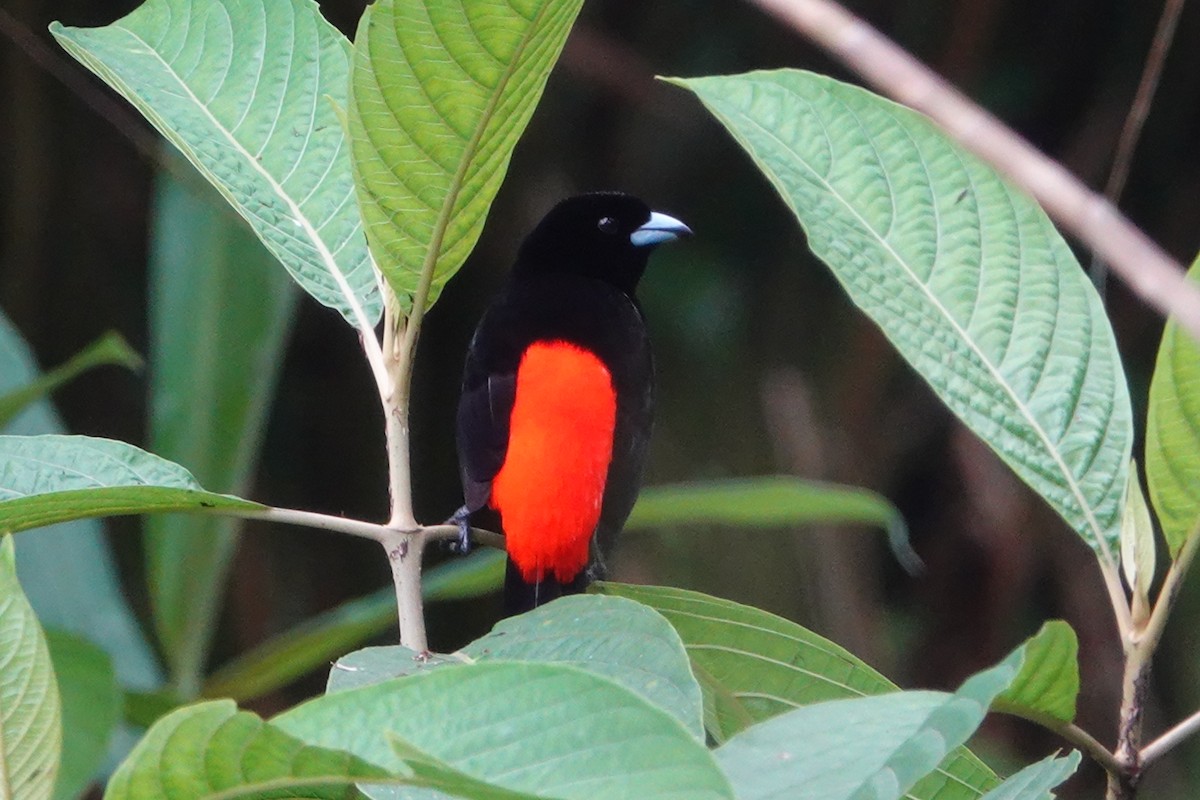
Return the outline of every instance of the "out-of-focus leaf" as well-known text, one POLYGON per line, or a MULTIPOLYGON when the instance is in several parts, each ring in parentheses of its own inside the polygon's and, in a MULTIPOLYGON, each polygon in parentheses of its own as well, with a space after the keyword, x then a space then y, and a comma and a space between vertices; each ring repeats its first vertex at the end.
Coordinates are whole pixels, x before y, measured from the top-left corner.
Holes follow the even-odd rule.
MULTIPOLYGON (((685 590, 604 582, 596 586, 597 591, 629 598, 653 607, 671 623, 683 641, 704 694, 706 730, 719 744, 753 725, 797 708, 828 700, 869 696, 898 690, 892 682, 840 646, 785 619, 755 608, 685 590)), ((995 774, 966 748, 957 748, 937 771, 924 778, 910 794, 916 798, 973 800, 998 783, 995 774)))
MULTIPOLYGON (((297 297, 292 281, 215 192, 199 193, 163 172, 160 176, 154 209, 150 259, 151 396, 150 401, 150 439, 153 452, 187 467, 205 485, 236 494, 246 493, 258 456, 297 297)), ((229 562, 236 548, 237 520, 195 515, 157 515, 146 520, 146 573, 157 632, 172 673, 172 682, 186 695, 195 694, 219 612, 229 562)))
POLYGON ((0 530, 13 532, 81 518, 169 511, 205 512, 223 509, 256 510, 265 507, 237 497, 206 492, 184 468, 123 442, 80 436, 4 436, 0 436, 0 530))
MULTIPOLYGON (((374 593, 345 603, 332 610, 317 616, 241 655, 212 674, 205 682, 202 692, 207 697, 229 697, 241 702, 283 687, 300 677, 337 659, 364 642, 395 628, 397 621, 394 589, 390 586, 374 593)), ((429 570, 423 575, 422 590, 426 602, 471 598, 495 590, 503 579, 505 554, 498 550, 481 549, 463 558, 452 559, 429 570)), ((420 663, 436 662, 436 655, 420 663)), ((416 654, 406 650, 410 662, 416 654)))
POLYGON ((906 526, 898 510, 888 501, 876 493, 862 488, 802 480, 785 476, 694 482, 650 487, 643 490, 625 526, 625 530, 694 524, 712 524, 754 526, 854 523, 881 527, 887 531, 890 543, 899 560, 909 569, 919 569, 920 561, 909 545, 906 526))
MULTIPOLYGON (((113 660, 120 681, 130 688, 149 689, 161 682, 159 667, 121 590, 107 540, 97 520, 81 519, 40 530, 36 535, 20 537, 16 544, 18 571, 29 599, 43 624, 77 633, 102 646, 113 660), (71 553, 71 558, 64 558, 62 553, 71 553)), ((38 372, 28 348, 6 317, 0 312, 0 393, 27 384, 35 379, 38 372)), ((7 427, 7 433, 27 435, 61 432, 62 426, 49 403, 41 401, 25 408, 7 427)))
POLYGON ((103 649, 79 636, 54 629, 47 629, 46 638, 60 694, 62 707, 62 760, 54 793, 55 800, 74 800, 92 783, 104 761, 110 740, 120 721, 122 696, 111 659, 103 649))
POLYGON ((312 800, 350 800, 361 796, 355 787, 355 780, 386 777, 388 772, 343 752, 309 746, 283 733, 251 713, 237 710, 233 701, 220 700, 180 708, 157 722, 113 775, 105 793, 106 800, 202 800, 206 798, 308 798, 312 800))
POLYGON ((341 312, 354 328, 372 330, 382 307, 356 204, 346 137, 336 108, 346 102, 350 43, 322 17, 316 3, 305 0, 150 0, 110 26, 90 29, 50 25, 59 44, 134 105, 228 200, 300 285, 322 303, 341 312))
MULTIPOLYGON (((420 675, 325 695, 274 718, 270 723, 282 731, 315 746, 348 750, 358 757, 390 770, 404 765, 392 748, 391 736, 473 778, 511 790, 566 800, 732 799, 732 792, 707 749, 674 717, 633 692, 605 678, 565 664, 505 662, 496 661, 436 669, 420 675)), ((440 793, 421 793, 380 786, 363 786, 373 798, 412 798, 445 797, 440 793)))
POLYGON ((85 372, 98 366, 111 365, 123 366, 128 369, 137 370, 143 366, 143 361, 118 332, 108 332, 58 367, 33 379, 23 386, 0 393, 0 430, 4 429, 21 411, 31 404, 46 397, 55 390, 85 372))
POLYGON ((327 692, 339 692, 448 664, 484 662, 494 660, 569 664, 613 680, 676 717, 700 741, 704 737, 702 697, 678 635, 662 617, 644 605, 616 597, 568 596, 513 618, 502 620, 486 635, 448 657, 417 658, 411 650, 401 647, 375 647, 357 651, 339 659, 330 672, 327 692))
POLYGON ((0 673, 0 760, 0 796, 17 800, 51 800, 59 765, 62 743, 60 696, 44 635, 33 610, 23 593, 16 574, 12 536, 0 536, 0 662, 3 666, 0 673))
MULTIPOLYGON (((1170 557, 1174 559, 1188 539, 1200 532, 1200 345, 1173 319, 1169 319, 1164 330, 1149 391, 1145 452, 1147 487, 1167 544, 1170 557)), ((1200 258, 1189 269, 1188 278, 1200 282, 1200 258)))
POLYGON ((445 282, 458 270, 476 243, 516 143, 529 120, 583 0, 475 0, 470 3, 445 3, 422 0, 379 0, 365 10, 356 34, 349 114, 349 127, 359 199, 371 251, 405 311, 411 309, 423 274, 431 275, 425 306, 433 304, 445 282))
POLYGON ((996 703, 996 709, 1035 719, 1047 719, 1060 723, 1069 723, 1074 720, 1079 689, 1078 646, 1077 638, 1071 626, 1062 620, 1053 620, 1044 624, 1040 631, 1024 644, 1025 658, 1021 671, 1010 687, 1001 694, 996 703))
POLYGON ((715 755, 741 800, 899 800, 977 729, 995 696, 1011 683, 1021 666, 1022 653, 1019 649, 1001 664, 968 679, 956 693, 913 691, 807 705, 756 725, 734 736, 717 750, 715 755))
POLYGON ((874 320, 897 349, 951 409, 1064 518, 1114 571, 1126 474, 1133 434, 1128 390, 1112 330, 1099 297, 1066 244, 1040 208, 976 158, 962 150, 925 117, 864 90, 797 69, 676 81, 694 92, 748 152, 804 227, 812 251, 830 267, 855 304, 874 320))
POLYGON ((496 591, 503 585, 506 557, 503 551, 488 548, 478 550, 465 557, 448 560, 425 572, 422 578, 422 591, 425 602, 437 602, 469 599, 496 591))

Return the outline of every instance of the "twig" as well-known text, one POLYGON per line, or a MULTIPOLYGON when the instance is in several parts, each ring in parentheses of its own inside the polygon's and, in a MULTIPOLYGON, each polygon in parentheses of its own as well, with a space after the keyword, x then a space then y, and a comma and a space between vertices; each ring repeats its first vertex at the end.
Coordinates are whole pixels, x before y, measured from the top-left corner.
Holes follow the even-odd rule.
POLYGON ((1142 767, 1145 768, 1190 736, 1200 730, 1200 711, 1197 711, 1161 735, 1142 749, 1141 756, 1142 767))
MULTIPOLYGON (((1165 60, 1171 47, 1185 0, 1167 0, 1159 20, 1135 95, 1119 138, 1110 175, 1103 194, 1112 204, 1117 205, 1126 183, 1136 148, 1159 82, 1165 60)), ((1093 255, 1090 270, 1091 278, 1103 298, 1108 269, 1105 261, 1097 255, 1093 255)))
MULTIPOLYGON (((210 512, 217 515, 294 525, 343 533, 380 542, 384 542, 389 534, 402 534, 411 535, 419 531, 430 541, 453 541, 459 537, 459 528, 454 525, 421 526, 416 530, 398 530, 385 525, 354 519, 301 510, 271 507, 262 510, 214 509, 210 512)), ((472 541, 476 544, 501 550, 505 548, 504 538, 500 534, 484 529, 471 527, 472 541)))
POLYGON ((1195 337, 1200 340, 1200 290, 1185 279, 1183 268, 1113 207, 1104 197, 1090 190, 1055 161, 1046 157, 891 41, 831 0, 750 0, 825 48, 883 92, 932 118, 946 133, 1034 197, 1057 221, 1105 259, 1138 296, 1165 315, 1172 314, 1195 337))

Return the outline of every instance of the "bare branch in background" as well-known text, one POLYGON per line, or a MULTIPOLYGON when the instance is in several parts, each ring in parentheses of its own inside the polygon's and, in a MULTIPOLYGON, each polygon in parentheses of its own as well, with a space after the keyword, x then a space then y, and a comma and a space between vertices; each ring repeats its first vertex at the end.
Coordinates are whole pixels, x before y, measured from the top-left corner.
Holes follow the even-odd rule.
POLYGON ((1107 199, 1085 186, 1062 166, 1039 151, 876 30, 831 0, 750 0, 830 52, 882 92, 930 117, 950 136, 1035 198, 1058 223, 1089 246, 1139 297, 1164 315, 1174 315, 1193 337, 1200 339, 1200 289, 1186 280, 1183 267, 1128 220, 1107 199))
MULTIPOLYGON (((1125 186, 1139 139, 1153 100, 1167 55, 1171 48, 1185 0, 1167 0, 1159 20, 1135 95, 1120 135, 1114 157, 1112 167, 1104 193, 1110 202, 1117 205, 1125 186)), ((1098 255, 1094 255, 1089 272, 1098 291, 1103 295, 1108 273, 1108 265, 1098 255)))

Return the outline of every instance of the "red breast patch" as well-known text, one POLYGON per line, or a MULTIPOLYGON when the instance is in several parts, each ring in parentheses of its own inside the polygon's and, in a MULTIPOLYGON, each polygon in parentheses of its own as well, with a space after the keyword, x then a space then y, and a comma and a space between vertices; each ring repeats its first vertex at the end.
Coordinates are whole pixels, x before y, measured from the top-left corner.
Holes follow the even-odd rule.
POLYGON ((573 580, 588 563, 590 540, 598 523, 612 448, 617 403, 609 371, 595 354, 564 341, 539 341, 528 347, 519 364, 506 459, 492 482, 490 505, 500 513, 509 555, 527 582, 539 582, 549 573, 562 582, 573 580))

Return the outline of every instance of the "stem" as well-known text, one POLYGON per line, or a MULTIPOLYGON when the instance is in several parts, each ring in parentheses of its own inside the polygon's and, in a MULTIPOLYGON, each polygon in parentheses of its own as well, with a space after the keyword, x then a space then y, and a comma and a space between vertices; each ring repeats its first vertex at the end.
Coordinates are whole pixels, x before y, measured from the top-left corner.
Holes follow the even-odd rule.
POLYGON ((260 520, 290 524, 344 533, 381 542, 390 531, 386 526, 363 521, 301 510, 278 508, 269 508, 264 510, 251 510, 247 511, 223 509, 216 513, 245 519, 260 520))
POLYGON ((415 329, 421 323, 417 314, 406 321, 391 287, 385 284, 384 334, 382 351, 388 378, 387 390, 381 396, 384 408, 391 510, 387 533, 381 540, 389 559, 397 601, 400 644, 420 653, 428 651, 420 583, 421 561, 425 545, 425 535, 413 515, 408 418, 412 359, 416 341, 415 329))
POLYGON ((1040 203, 1053 218, 1105 259, 1136 295, 1164 315, 1173 314, 1193 336, 1200 339, 1200 289, 1186 280, 1183 268, 1101 196, 1086 187, 1058 163, 1045 156, 894 43, 831 0, 751 0, 833 54, 883 92, 930 117, 950 137, 1001 172, 1040 203))
POLYGON ((1143 770, 1153 762, 1200 729, 1200 711, 1197 711, 1184 720, 1173 727, 1143 748, 1141 756, 1143 770))
MULTIPOLYGON (((1180 15, 1184 5, 1184 0, 1166 0, 1136 92, 1119 138, 1111 172, 1103 194, 1113 205, 1117 204, 1125 186, 1139 138, 1149 112, 1167 54, 1171 48, 1180 15)), ((1089 272, 1097 289, 1103 298, 1108 269, 1103 259, 1094 255, 1089 272)))
MULTIPOLYGON (((1148 762, 1142 746, 1142 722, 1153 656, 1186 575, 1200 545, 1200 525, 1190 533, 1168 571, 1150 616, 1143 629, 1133 631, 1125 640, 1126 665, 1124 674, 1117 747, 1114 752, 1121 769, 1116 774, 1109 772, 1107 800, 1131 800, 1136 797, 1137 785, 1148 762)), ((1158 758, 1200 724, 1189 718, 1152 744, 1153 758, 1158 758)))

